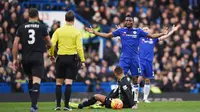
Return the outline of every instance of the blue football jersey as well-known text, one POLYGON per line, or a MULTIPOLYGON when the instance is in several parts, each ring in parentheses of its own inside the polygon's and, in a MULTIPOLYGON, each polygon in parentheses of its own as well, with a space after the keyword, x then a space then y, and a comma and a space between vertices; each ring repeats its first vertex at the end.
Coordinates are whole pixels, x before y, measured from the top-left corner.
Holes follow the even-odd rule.
POLYGON ((121 54, 121 58, 123 58, 138 59, 139 57, 139 51, 138 49, 140 41, 140 37, 145 37, 149 34, 146 32, 145 32, 140 28, 131 28, 129 29, 125 27, 126 28, 120 28, 116 30, 113 32, 112 33, 114 37, 119 36, 120 36, 122 47, 121 54))
POLYGON ((139 52, 139 56, 140 60, 145 59, 153 62, 154 54, 154 48, 155 46, 158 42, 158 38, 154 39, 149 38, 145 37, 141 37, 140 39, 139 52))

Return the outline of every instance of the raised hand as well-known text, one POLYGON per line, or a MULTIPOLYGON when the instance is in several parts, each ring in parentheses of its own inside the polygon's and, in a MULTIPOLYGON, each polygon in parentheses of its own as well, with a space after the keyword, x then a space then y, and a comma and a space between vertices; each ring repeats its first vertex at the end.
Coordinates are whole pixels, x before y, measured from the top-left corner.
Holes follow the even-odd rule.
POLYGON ((176 26, 174 24, 172 28, 173 31, 177 31, 180 27, 180 24, 176 26))
POLYGON ((115 25, 115 26, 117 29, 122 28, 120 25, 115 25))
POLYGON ((168 34, 169 30, 168 32, 168 28, 169 27, 165 28, 163 32, 165 35, 168 34))
POLYGON ((84 29, 90 33, 94 33, 93 34, 95 33, 94 29, 90 27, 90 28, 87 27, 84 29))

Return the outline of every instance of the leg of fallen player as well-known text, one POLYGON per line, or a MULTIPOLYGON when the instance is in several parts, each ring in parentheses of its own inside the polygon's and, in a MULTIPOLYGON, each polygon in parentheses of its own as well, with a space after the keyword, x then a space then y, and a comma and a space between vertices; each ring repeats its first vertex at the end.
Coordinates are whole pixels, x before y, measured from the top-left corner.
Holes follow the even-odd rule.
POLYGON ((150 79, 146 78, 145 81, 144 90, 144 94, 143 99, 145 103, 150 103, 150 100, 149 102, 148 98, 150 91, 150 79))
POLYGON ((78 108, 81 109, 83 108, 94 104, 98 101, 99 101, 103 104, 104 104, 106 97, 106 96, 99 94, 95 94, 95 95, 86 101, 80 104, 79 104, 78 108))

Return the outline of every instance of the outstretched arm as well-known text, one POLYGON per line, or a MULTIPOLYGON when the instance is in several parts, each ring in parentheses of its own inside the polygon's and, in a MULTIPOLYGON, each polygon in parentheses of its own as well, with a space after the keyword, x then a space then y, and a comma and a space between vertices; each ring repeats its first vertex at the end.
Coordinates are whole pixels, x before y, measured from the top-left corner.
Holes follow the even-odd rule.
POLYGON ((150 33, 146 36, 149 38, 157 38, 167 34, 168 33, 168 29, 167 27, 163 33, 154 34, 150 34, 150 33))
POLYGON ((108 33, 105 33, 97 32, 92 28, 85 27, 87 28, 85 28, 87 32, 88 31, 90 33, 92 33, 98 36, 106 38, 110 38, 113 37, 112 32, 108 33))
POLYGON ((167 38, 173 34, 173 33, 179 29, 180 25, 175 26, 177 27, 173 26, 171 31, 166 35, 162 36, 158 38, 159 40, 160 41, 161 41, 167 38))
POLYGON ((166 35, 164 33, 152 34, 149 33, 147 36, 149 38, 157 38, 161 36, 166 35))

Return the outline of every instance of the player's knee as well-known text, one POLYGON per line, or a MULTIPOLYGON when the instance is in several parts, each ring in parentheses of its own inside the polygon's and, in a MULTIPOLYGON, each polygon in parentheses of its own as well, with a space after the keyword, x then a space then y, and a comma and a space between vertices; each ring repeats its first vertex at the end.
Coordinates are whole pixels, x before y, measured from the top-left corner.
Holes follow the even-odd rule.
POLYGON ((133 77, 132 79, 133 83, 137 83, 138 81, 138 77, 133 77))
POLYGON ((145 80, 145 84, 150 84, 150 79, 146 78, 145 80))
POLYGON ((64 80, 65 79, 56 79, 56 85, 62 85, 64 80))
POLYGON ((41 78, 33 76, 32 78, 33 82, 33 84, 36 83, 40 84, 41 80, 41 78))
POLYGON ((72 85, 73 81, 72 79, 65 79, 65 85, 72 85))
POLYGON ((96 100, 99 98, 99 94, 95 94, 94 97, 96 100))
POLYGON ((138 80, 137 82, 139 83, 144 79, 142 78, 144 77, 140 76, 139 75, 138 80))

